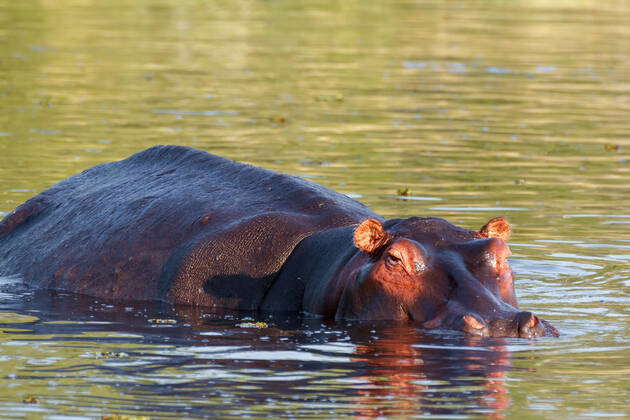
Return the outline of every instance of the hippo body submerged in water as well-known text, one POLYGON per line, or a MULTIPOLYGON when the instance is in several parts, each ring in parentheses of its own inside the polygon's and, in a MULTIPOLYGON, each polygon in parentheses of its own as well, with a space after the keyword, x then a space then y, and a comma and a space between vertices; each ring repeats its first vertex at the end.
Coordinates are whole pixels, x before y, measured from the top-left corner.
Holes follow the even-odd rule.
POLYGON ((511 270, 507 261, 510 227, 503 218, 492 219, 477 232, 463 229, 437 218, 384 219, 356 201, 310 181, 250 166, 186 147, 156 146, 123 160, 94 167, 61 182, 24 203, 0 222, 0 275, 18 275, 35 288, 63 290, 113 300, 158 300, 170 303, 249 310, 278 311, 301 311, 339 319, 412 321, 426 328, 454 329, 485 336, 531 337, 558 334, 550 324, 529 312, 518 311, 511 270))

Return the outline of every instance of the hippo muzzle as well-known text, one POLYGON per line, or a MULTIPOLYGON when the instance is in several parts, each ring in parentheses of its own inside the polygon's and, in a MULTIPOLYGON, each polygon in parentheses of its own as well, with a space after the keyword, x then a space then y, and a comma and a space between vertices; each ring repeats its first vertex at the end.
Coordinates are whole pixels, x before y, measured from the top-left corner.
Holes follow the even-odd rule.
POLYGON ((512 313, 504 315, 504 317, 486 320, 480 315, 471 313, 459 314, 450 314, 444 317, 437 318, 423 323, 423 327, 430 329, 446 329, 459 330, 469 334, 485 337, 500 337, 533 338, 547 336, 559 337, 559 333, 555 327, 545 320, 538 317, 532 313, 527 311, 519 311, 515 309, 512 313))
POLYGON ((433 319, 422 323, 426 328, 441 328, 459 330, 474 335, 492 337, 512 337, 531 338, 545 336, 559 336, 558 331, 548 322, 529 312, 519 310, 514 289, 514 277, 506 258, 512 254, 503 239, 492 238, 469 241, 458 245, 442 254, 441 268, 436 271, 446 271, 451 283, 451 290, 441 311, 433 319))

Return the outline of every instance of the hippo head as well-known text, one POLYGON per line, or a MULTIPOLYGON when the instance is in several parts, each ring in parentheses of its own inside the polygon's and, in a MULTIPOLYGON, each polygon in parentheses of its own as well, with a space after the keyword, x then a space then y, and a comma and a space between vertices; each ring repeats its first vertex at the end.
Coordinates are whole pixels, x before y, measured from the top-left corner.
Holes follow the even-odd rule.
POLYGON ((395 219, 382 223, 375 219, 364 220, 354 231, 354 244, 361 251, 348 264, 347 278, 351 279, 346 285, 338 305, 336 317, 349 319, 392 319, 413 321, 428 329, 454 329, 481 336, 504 337, 518 337, 559 336, 557 330, 550 324, 531 313, 518 310, 513 275, 507 259, 511 254, 507 242, 511 230, 507 221, 501 217, 492 219, 477 232, 461 229, 440 218, 415 218, 395 219))

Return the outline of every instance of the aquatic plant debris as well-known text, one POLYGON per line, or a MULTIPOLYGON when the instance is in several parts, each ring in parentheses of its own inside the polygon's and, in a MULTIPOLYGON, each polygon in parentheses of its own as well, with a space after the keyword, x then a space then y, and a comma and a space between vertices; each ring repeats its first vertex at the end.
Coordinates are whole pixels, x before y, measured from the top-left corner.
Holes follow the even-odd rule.
POLYGON ((154 318, 152 319, 148 319, 148 322, 154 324, 176 324, 177 322, 177 320, 173 319, 168 319, 154 318))
POLYGON ((400 196, 409 196, 410 194, 410 190, 408 187, 404 187, 406 188, 397 189, 397 195, 400 196))
POLYGON ((112 415, 101 416, 101 420, 150 420, 150 417, 144 416, 129 416, 125 415, 112 414, 112 415))
POLYGON ((124 358, 129 356, 127 353, 123 352, 113 352, 105 351, 107 352, 102 352, 98 355, 102 358, 110 359, 113 358, 124 358))
POLYGON ((286 118, 282 116, 274 116, 276 117, 271 117, 270 120, 273 123, 279 124, 283 124, 286 123, 286 118))
POLYGON ((243 323, 238 324, 235 326, 242 328, 259 328, 259 329, 268 327, 268 324, 265 322, 245 322, 243 323))

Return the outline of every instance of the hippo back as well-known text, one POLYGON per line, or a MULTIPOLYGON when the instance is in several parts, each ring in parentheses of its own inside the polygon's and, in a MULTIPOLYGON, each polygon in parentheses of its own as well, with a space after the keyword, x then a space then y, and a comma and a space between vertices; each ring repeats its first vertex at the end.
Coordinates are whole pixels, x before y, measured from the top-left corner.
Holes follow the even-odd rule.
POLYGON ((177 303, 247 309, 256 309, 280 268, 298 242, 315 231, 358 223, 367 217, 378 217, 363 205, 345 196, 309 181, 239 163, 190 148, 175 146, 157 146, 120 161, 96 166, 59 183, 20 206, 0 223, 0 275, 21 275, 27 283, 37 287, 63 290, 116 300, 165 300, 177 303))

